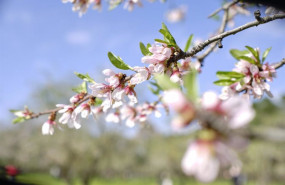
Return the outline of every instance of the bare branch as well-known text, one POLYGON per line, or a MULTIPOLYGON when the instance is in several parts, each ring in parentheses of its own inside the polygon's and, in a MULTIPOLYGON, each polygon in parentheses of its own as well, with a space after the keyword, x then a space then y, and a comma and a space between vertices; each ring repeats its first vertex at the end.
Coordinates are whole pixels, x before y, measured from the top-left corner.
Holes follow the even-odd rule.
POLYGON ((214 42, 224 38, 228 36, 233 35, 249 28, 263 24, 270 22, 277 19, 283 19, 285 18, 285 14, 283 13, 281 14, 277 14, 269 16, 264 17, 263 16, 262 21, 254 21, 241 26, 223 33, 213 37, 201 43, 197 46, 196 46, 190 51, 185 54, 186 57, 191 57, 193 56, 204 49, 205 47, 214 42))
POLYGON ((226 7, 229 7, 239 2, 241 0, 234 0, 234 1, 224 4, 224 5, 216 10, 207 17, 210 18, 214 16, 224 9, 226 9, 226 7))
POLYGON ((276 70, 277 69, 283 66, 284 64, 285 66, 285 59, 284 57, 281 61, 275 64, 273 64, 273 66, 276 70))

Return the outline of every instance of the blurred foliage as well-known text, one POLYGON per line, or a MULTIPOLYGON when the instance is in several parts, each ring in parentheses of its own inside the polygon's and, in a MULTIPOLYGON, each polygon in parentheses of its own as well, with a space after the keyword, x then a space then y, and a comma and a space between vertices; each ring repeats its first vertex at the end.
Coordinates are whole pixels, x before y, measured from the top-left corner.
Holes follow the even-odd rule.
MULTIPOLYGON (((93 119, 83 123, 83 128, 79 130, 72 130, 65 128, 57 129, 53 136, 41 136, 41 125, 47 118, 28 121, 11 128, 0 131, 0 165, 12 164, 21 168, 22 174, 16 178, 24 182, 31 183, 31 181, 41 184, 40 180, 44 180, 50 184, 72 184, 76 185, 87 184, 93 185, 102 184, 126 185, 131 184, 159 184, 164 178, 172 178, 175 184, 199 184, 191 178, 187 177, 182 173, 180 165, 181 159, 193 135, 189 134, 179 135, 163 135, 156 132, 151 125, 142 127, 134 137, 126 137, 124 126, 114 124, 113 129, 100 119, 94 121, 93 119)), ((275 184, 271 182, 281 182, 280 184, 285 181, 285 140, 276 136, 283 136, 285 132, 284 114, 285 112, 285 96, 277 104, 273 103, 268 98, 254 104, 257 115, 248 130, 253 133, 253 140, 246 150, 241 153, 242 161, 244 161, 244 174, 250 182, 255 182, 260 185, 265 184, 275 184)), ((73 93, 66 95, 66 88, 60 85, 51 86, 50 85, 37 91, 33 96, 33 102, 41 102, 41 109, 52 106, 52 104, 67 102, 66 97, 73 95, 73 93)), ((211 184, 231 184, 227 181, 223 182, 219 181, 211 184)))

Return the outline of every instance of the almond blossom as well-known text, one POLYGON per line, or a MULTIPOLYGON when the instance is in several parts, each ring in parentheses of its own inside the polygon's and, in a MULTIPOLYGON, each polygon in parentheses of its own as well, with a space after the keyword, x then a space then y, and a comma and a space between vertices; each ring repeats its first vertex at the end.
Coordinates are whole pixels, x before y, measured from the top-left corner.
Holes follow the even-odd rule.
POLYGON ((71 97, 70 100, 71 103, 76 103, 80 101, 82 99, 83 99, 86 93, 81 93, 77 94, 71 97))
POLYGON ((134 5, 138 4, 136 5, 141 6, 142 6, 142 4, 140 0, 127 0, 127 1, 124 6, 125 9, 128 9, 128 11, 132 11, 134 9, 134 5))
POLYGON ((276 76, 276 72, 273 66, 271 66, 267 63, 262 65, 261 69, 256 65, 250 63, 244 60, 240 60, 236 65, 236 67, 233 71, 239 72, 245 75, 245 76, 242 81, 238 82, 235 84, 236 88, 236 91, 241 91, 245 89, 250 93, 250 91, 255 98, 262 98, 264 91, 268 96, 272 97, 272 95, 270 91, 270 87, 268 83, 265 81, 272 81, 274 76, 276 76))
POLYGON ((81 128, 81 124, 75 120, 76 116, 77 115, 73 112, 75 108, 75 107, 71 105, 57 104, 56 107, 58 107, 63 108, 57 112, 60 113, 62 113, 62 115, 59 119, 59 122, 63 124, 67 124, 70 128, 74 128, 78 129, 81 128))
POLYGON ((56 125, 56 122, 51 120, 49 120, 45 122, 44 123, 42 126, 42 134, 45 135, 53 135, 54 131, 54 125, 56 125))
POLYGON ((162 101, 168 106, 174 109, 178 114, 178 115, 174 117, 171 123, 172 127, 175 129, 179 129, 184 127, 190 124, 190 122, 194 119, 195 113, 194 107, 193 107, 192 103, 187 100, 183 93, 179 90, 168 90, 170 91, 165 91, 163 97, 162 101))
POLYGON ((153 54, 142 57, 142 62, 145 63, 151 64, 149 67, 151 73, 159 73, 164 71, 165 67, 165 62, 169 59, 172 54, 172 49, 163 44, 164 45, 153 44, 152 46, 147 49, 153 54))
POLYGON ((145 81, 149 79, 151 75, 150 70, 146 67, 139 67, 137 66, 133 68, 134 72, 135 70, 136 72, 132 77, 130 81, 131 86, 132 85, 136 85, 145 81))
POLYGON ((199 181, 207 183, 212 181, 216 179, 219 173, 220 168, 224 168, 228 167, 237 169, 237 168, 241 169, 241 164, 237 157, 236 153, 230 148, 218 139, 197 139, 199 140, 192 141, 189 146, 183 158, 181 163, 182 169, 185 174, 190 176, 192 175, 196 177, 199 181))
POLYGON ((227 124, 228 124, 229 128, 234 129, 242 127, 249 123, 254 117, 255 113, 249 101, 243 97, 239 96, 234 96, 224 101, 220 99, 216 93, 210 91, 205 93, 204 93, 201 101, 202 109, 204 109, 208 111, 210 111, 216 114, 216 116, 222 116, 227 124))

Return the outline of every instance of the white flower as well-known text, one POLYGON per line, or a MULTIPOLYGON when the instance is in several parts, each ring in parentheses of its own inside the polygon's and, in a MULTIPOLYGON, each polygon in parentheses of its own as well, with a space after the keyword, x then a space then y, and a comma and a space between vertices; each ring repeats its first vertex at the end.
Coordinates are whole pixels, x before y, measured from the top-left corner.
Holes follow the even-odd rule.
POLYGON ((214 180, 217 176, 219 172, 220 164, 219 160, 218 159, 213 151, 212 145, 213 144, 205 142, 204 144, 202 140, 202 142, 196 141, 197 142, 192 142, 189 146, 183 158, 181 163, 183 172, 187 175, 192 175, 196 177, 199 181, 204 182, 210 182, 214 180))
POLYGON ((53 121, 49 120, 45 122, 42 126, 42 134, 45 135, 53 135, 54 131, 54 125, 56 124, 55 121, 53 121))
POLYGON ((179 129, 184 127, 190 124, 192 120, 193 120, 195 115, 195 111, 193 105, 189 102, 181 91, 177 90, 168 90, 170 91, 165 91, 164 94, 162 101, 167 105, 175 110, 178 114, 177 116, 173 118, 171 124, 174 129, 179 129))
POLYGON ((170 11, 167 12, 166 17, 166 18, 168 21, 173 23, 182 21, 184 19, 187 9, 185 6, 181 6, 176 8, 170 10, 170 11))
POLYGON ((149 69, 145 67, 137 67, 137 66, 133 68, 137 73, 131 78, 130 83, 131 85, 135 85, 143 82, 149 79, 151 74, 149 69))
POLYGON ((163 46, 155 44, 148 48, 151 53, 153 53, 154 54, 150 56, 148 55, 143 57, 142 60, 143 63, 154 64, 156 64, 161 63, 170 58, 172 52, 171 48, 170 48, 163 46))
POLYGON ((255 116, 255 112, 251 106, 251 104, 249 100, 243 97, 238 96, 236 95, 221 104, 221 109, 223 109, 226 113, 226 115, 229 125, 230 128, 234 129, 242 127, 249 123, 254 117, 255 116))
POLYGON ((119 86, 120 84, 120 80, 122 77, 122 73, 119 73, 117 74, 110 69, 104 69, 102 73, 107 76, 110 76, 104 80, 107 82, 108 82, 111 87, 115 88, 119 86))
POLYGON ((62 113, 62 115, 59 119, 59 122, 63 124, 67 124, 69 127, 70 128, 74 128, 78 129, 81 128, 81 124, 76 120, 76 115, 74 111, 75 107, 70 105, 58 104, 57 103, 56 107, 61 107, 62 109, 58 111, 58 113, 62 113))
POLYGON ((213 92, 205 92, 202 98, 201 104, 203 109, 210 111, 216 114, 216 116, 222 116, 225 122, 228 123, 229 128, 234 129, 242 127, 249 123, 254 117, 255 113, 248 99, 245 98, 240 96, 236 95, 224 101, 218 98, 218 96, 213 92))
POLYGON ((110 94, 112 90, 112 86, 101 83, 92 83, 94 84, 90 84, 89 87, 92 91, 92 95, 96 97, 105 97, 110 96, 110 94))
POLYGON ((240 168, 241 164, 237 157, 236 153, 229 147, 219 140, 204 140, 201 139, 191 142, 182 160, 181 164, 183 172, 187 175, 192 175, 196 177, 199 181, 207 183, 215 180, 219 173, 220 168, 224 168, 233 167, 240 168))
POLYGON ((118 116, 120 116, 119 112, 113 112, 115 113, 110 113, 106 116, 105 120, 108 122, 110 122, 119 123, 120 121, 120 117, 118 116))

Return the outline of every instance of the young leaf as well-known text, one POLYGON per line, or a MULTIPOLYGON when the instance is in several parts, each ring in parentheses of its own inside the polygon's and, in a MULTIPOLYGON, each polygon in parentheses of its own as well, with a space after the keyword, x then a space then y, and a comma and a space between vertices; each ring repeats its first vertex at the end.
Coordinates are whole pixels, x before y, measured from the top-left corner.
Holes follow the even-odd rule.
POLYGON ((193 102, 197 101, 198 97, 198 91, 197 74, 198 74, 196 70, 194 69, 192 69, 183 79, 185 89, 186 87, 187 92, 187 96, 188 96, 190 100, 195 101, 193 102))
POLYGON ((236 82, 237 81, 233 81, 230 79, 220 79, 222 80, 218 80, 212 83, 216 84, 214 85, 223 86, 228 86, 236 82))
POLYGON ((26 120, 25 117, 18 117, 14 119, 13 119, 12 123, 13 121, 13 124, 24 122, 26 120))
POLYGON ((264 62, 272 47, 268 48, 267 48, 264 52, 262 56, 262 62, 264 62))
POLYGON ((166 41, 164 41, 160 39, 153 39, 157 42, 162 43, 169 45, 170 43, 166 41))
POLYGON ((175 46, 175 47, 177 46, 176 42, 174 38, 170 32, 167 27, 163 22, 162 25, 162 29, 159 30, 159 32, 163 34, 165 38, 164 37, 165 41, 169 42, 169 44, 175 46))
POLYGON ((132 67, 128 65, 125 63, 124 62, 120 57, 116 56, 111 52, 108 52, 108 57, 112 64, 119 69, 126 70, 130 70, 128 69, 132 70, 132 67))
POLYGON ((178 84, 177 84, 173 82, 172 82, 168 76, 164 74, 157 74, 154 76, 157 82, 157 83, 161 89, 166 90, 173 89, 177 89, 179 88, 178 84))
POLYGON ((158 87, 156 90, 154 89, 149 85, 148 84, 148 89, 155 95, 159 95, 160 89, 158 87))
POLYGON ((75 75, 81 79, 87 82, 94 83, 96 82, 90 77, 88 73, 84 74, 86 75, 76 72, 74 72, 75 75))
POLYGON ((73 91, 77 93, 87 93, 87 83, 84 81, 83 83, 76 87, 72 88, 73 91))
POLYGON ((253 55, 258 62, 259 63, 260 63, 259 54, 260 53, 253 48, 249 46, 245 46, 253 55))
POLYGON ((219 79, 230 79, 234 78, 239 79, 244 77, 244 74, 232 71, 218 71, 216 74, 219 79))
POLYGON ((150 46, 151 48, 151 44, 149 42, 146 47, 148 50, 149 48, 150 46))
POLYGON ((239 60, 240 57, 245 55, 249 53, 250 52, 246 50, 242 50, 232 49, 231 48, 230 53, 236 60, 239 60))
POLYGON ((152 54, 151 53, 145 46, 141 41, 140 43, 140 47, 141 51, 144 56, 152 54))
POLYGON ((101 105, 103 101, 102 99, 98 98, 96 98, 95 105, 96 106, 101 105))
POLYGON ((188 39, 185 46, 184 51, 185 52, 187 52, 189 49, 190 48, 193 37, 193 34, 191 34, 188 39))
POLYGON ((246 61, 252 64, 257 65, 256 61, 253 59, 249 57, 245 56, 242 56, 238 58, 246 61))

